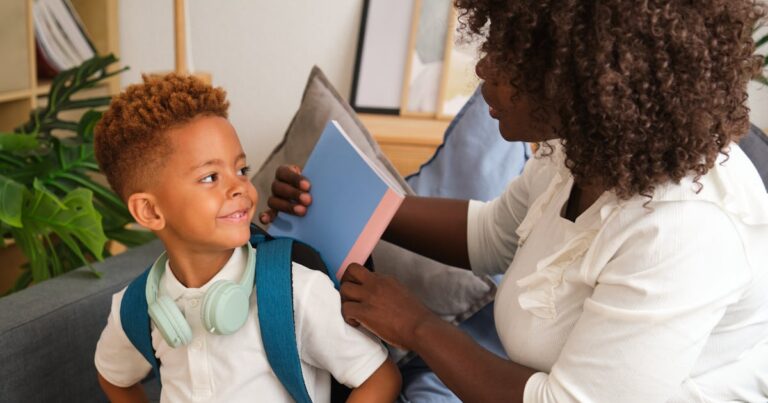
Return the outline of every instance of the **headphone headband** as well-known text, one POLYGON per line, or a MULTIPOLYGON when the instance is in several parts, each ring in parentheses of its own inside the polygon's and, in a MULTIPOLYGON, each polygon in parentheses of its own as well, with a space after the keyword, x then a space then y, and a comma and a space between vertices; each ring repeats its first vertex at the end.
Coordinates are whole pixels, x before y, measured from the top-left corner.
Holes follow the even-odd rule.
MULTIPOLYGON (((168 259, 166 251, 163 251, 153 264, 148 275, 145 291, 147 303, 150 305, 156 302, 159 289, 159 285, 168 259)), ((247 249, 247 259, 244 273, 238 285, 244 288, 249 287, 253 287, 255 274, 255 250, 249 242, 246 243, 247 249)))

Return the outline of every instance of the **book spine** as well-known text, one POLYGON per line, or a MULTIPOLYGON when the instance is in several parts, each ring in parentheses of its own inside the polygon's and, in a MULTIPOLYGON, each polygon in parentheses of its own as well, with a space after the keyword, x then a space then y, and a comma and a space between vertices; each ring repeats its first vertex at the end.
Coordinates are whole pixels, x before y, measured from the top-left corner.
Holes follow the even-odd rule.
POLYGON ((352 263, 362 264, 370 254, 404 199, 404 197, 390 188, 387 190, 357 239, 351 248, 346 258, 342 263, 340 267, 336 268, 335 278, 338 285, 347 267, 352 263))

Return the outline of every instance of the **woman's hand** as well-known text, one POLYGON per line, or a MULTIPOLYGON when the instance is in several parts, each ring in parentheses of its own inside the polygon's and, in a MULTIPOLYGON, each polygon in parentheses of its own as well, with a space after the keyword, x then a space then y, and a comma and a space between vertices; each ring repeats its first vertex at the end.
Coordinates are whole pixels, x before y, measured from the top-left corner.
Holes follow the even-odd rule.
POLYGON ((282 165, 276 169, 275 178, 271 187, 271 194, 267 202, 269 209, 259 214, 260 223, 267 224, 272 222, 278 212, 282 212, 299 216, 304 216, 312 200, 309 192, 311 185, 309 181, 301 175, 301 169, 295 165, 282 165))
POLYGON ((383 340, 392 345, 410 350, 414 348, 417 332, 420 326, 430 321, 440 319, 430 311, 401 284, 393 278, 376 274, 357 264, 351 264, 347 269, 343 277, 340 292, 342 299, 342 314, 347 322, 353 326, 362 325, 383 340))

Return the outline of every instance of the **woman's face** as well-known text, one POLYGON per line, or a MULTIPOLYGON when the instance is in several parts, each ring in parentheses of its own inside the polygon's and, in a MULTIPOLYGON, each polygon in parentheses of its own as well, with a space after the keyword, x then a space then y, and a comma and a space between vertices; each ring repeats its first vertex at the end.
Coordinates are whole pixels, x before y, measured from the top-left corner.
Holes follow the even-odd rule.
POLYGON ((476 66, 477 75, 484 80, 481 90, 483 96, 489 107, 489 112, 492 118, 498 120, 500 133, 506 141, 515 141, 538 142, 556 138, 557 119, 554 114, 543 112, 536 112, 543 115, 544 120, 537 119, 533 116, 534 110, 528 96, 521 94, 517 94, 517 90, 507 82, 503 82, 490 73, 493 69, 489 68, 487 58, 482 58, 476 66))

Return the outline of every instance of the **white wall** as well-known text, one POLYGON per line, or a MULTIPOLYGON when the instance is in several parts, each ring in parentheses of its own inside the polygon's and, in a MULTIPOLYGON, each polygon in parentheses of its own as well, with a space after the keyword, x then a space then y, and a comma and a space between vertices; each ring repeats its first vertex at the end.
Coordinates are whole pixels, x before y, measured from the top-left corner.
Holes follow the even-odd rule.
MULTIPOLYGON (((298 106, 305 81, 312 65, 318 64, 343 96, 349 96, 363 0, 188 0, 192 49, 195 69, 212 73, 213 83, 226 89, 231 103, 230 119, 238 131, 251 164, 256 169, 280 140, 298 106)), ((122 0, 119 5, 121 61, 132 68, 121 77, 123 86, 140 81, 140 72, 169 71, 173 69, 173 20, 171 0, 122 0)), ((752 82, 750 89, 751 120, 763 128, 768 128, 768 89, 752 82)))
MULTIPOLYGON (((227 89, 230 104, 230 119, 239 134, 250 163, 256 170, 280 140, 299 104, 303 88, 312 66, 318 65, 342 94, 348 97, 352 80, 360 17, 363 0, 219 0, 188 0, 191 44, 195 70, 212 73, 214 85, 227 89)), ((173 0, 124 0, 119 2, 120 44, 121 61, 132 68, 122 75, 122 86, 139 82, 141 72, 171 71, 174 67, 173 42, 173 0)))
POLYGON ((750 115, 750 120, 756 125, 764 130, 768 131, 768 87, 752 81, 749 85, 749 97, 748 104, 751 110, 750 115))

